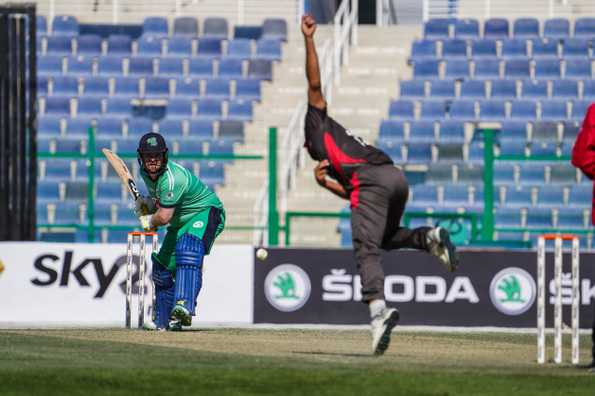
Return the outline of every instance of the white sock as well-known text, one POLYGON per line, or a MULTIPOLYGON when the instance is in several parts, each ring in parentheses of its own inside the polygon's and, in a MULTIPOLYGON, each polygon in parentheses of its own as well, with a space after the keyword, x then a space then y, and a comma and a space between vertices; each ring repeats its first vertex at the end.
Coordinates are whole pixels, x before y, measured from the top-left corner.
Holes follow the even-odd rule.
POLYGON ((433 228, 427 232, 426 237, 427 244, 430 245, 430 244, 438 241, 437 228, 433 228))
POLYGON ((379 315, 382 311, 382 310, 386 308, 385 300, 378 299, 371 301, 369 304, 370 314, 372 318, 373 318, 379 315))

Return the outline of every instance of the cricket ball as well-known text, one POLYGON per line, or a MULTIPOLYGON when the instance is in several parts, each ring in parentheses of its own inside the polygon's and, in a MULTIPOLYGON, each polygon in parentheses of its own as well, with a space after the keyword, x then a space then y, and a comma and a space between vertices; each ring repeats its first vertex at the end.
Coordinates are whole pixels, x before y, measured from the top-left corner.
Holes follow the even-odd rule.
POLYGON ((262 248, 259 248, 256 252, 256 256, 259 260, 264 261, 268 257, 268 253, 266 249, 262 248))

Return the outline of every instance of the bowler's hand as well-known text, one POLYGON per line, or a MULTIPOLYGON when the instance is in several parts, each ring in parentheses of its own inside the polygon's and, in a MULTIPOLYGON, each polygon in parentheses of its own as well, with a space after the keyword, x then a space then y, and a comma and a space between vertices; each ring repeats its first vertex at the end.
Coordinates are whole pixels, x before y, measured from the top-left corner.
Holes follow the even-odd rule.
POLYGON ((314 171, 314 175, 316 180, 319 185, 325 187, 326 185, 326 177, 328 174, 328 169, 330 165, 329 161, 325 159, 325 160, 319 162, 315 168, 314 171))
POLYGON ((316 29, 316 23, 314 19, 311 15, 310 15, 305 14, 302 18, 301 25, 301 29, 304 36, 304 37, 309 38, 313 37, 314 33, 316 29))

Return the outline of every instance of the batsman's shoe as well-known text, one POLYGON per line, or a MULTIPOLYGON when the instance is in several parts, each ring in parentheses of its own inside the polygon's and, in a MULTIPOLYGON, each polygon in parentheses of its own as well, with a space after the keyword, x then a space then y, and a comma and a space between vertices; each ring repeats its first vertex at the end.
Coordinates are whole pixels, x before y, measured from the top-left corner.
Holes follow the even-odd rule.
POLYGON ((190 313, 179 301, 172 310, 171 315, 172 319, 176 319, 179 320, 182 326, 191 326, 192 320, 190 313))
POLYGON ((459 265, 459 260, 455 245, 451 241, 449 231, 441 227, 437 227, 430 230, 427 235, 428 243, 428 249, 429 253, 437 257, 447 270, 451 272, 455 271, 459 265))
POLYGON ((372 342, 372 348, 374 355, 383 355, 390 343, 391 332, 398 322, 400 316, 398 310, 394 308, 384 308, 380 313, 373 318, 371 322, 372 342))
POLYGON ((169 326, 168 330, 171 331, 182 331, 182 326, 181 321, 176 319, 173 319, 169 321, 169 326))

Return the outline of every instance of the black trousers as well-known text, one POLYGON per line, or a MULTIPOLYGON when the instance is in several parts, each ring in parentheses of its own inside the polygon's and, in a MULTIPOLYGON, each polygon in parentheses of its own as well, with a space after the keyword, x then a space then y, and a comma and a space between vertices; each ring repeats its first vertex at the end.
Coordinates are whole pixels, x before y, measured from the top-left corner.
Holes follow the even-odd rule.
POLYGON ((359 168, 354 178, 354 189, 351 194, 352 212, 351 220, 353 244, 358 271, 361 277, 363 302, 368 302, 375 299, 384 299, 384 273, 381 263, 381 256, 382 250, 390 250, 404 248, 427 250, 426 234, 431 227, 423 227, 412 229, 401 227, 400 223, 408 197, 408 183, 402 171, 392 165, 375 166, 367 165, 359 168))

